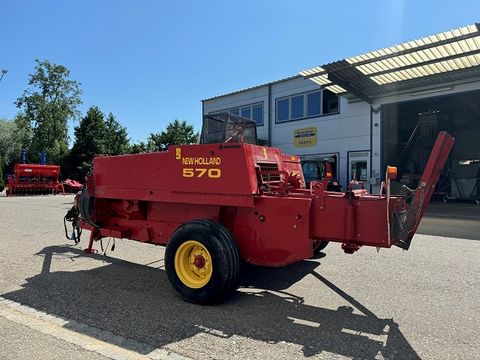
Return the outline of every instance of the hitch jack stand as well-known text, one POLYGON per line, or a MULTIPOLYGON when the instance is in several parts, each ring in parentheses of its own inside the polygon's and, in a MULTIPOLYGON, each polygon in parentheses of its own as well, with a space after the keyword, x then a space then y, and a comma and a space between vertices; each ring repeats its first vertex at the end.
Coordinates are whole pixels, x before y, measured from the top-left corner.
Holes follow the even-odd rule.
POLYGON ((93 242, 100 239, 100 233, 97 229, 93 229, 90 234, 89 243, 88 247, 85 249, 84 250, 85 253, 90 254, 94 254, 98 252, 96 249, 93 249, 93 242))

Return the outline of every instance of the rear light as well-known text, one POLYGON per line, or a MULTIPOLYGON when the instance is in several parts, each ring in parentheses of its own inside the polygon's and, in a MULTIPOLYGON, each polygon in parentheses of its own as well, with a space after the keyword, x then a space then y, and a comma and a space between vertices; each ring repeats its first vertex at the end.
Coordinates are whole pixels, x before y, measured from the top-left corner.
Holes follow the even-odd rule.
POLYGON ((390 179, 396 179, 397 175, 397 167, 391 166, 387 166, 387 177, 390 179))

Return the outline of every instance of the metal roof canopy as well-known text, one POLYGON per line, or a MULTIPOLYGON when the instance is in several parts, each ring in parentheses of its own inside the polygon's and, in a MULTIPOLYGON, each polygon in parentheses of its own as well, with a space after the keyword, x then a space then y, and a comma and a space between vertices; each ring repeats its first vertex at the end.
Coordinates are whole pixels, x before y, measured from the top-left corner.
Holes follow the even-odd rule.
POLYGON ((335 93, 343 95, 350 99, 357 97, 371 104, 374 98, 389 93, 411 89, 416 87, 433 85, 446 81, 458 80, 480 75, 480 24, 471 25, 437 34, 401 44, 352 57, 302 71, 300 75, 314 82, 335 93))

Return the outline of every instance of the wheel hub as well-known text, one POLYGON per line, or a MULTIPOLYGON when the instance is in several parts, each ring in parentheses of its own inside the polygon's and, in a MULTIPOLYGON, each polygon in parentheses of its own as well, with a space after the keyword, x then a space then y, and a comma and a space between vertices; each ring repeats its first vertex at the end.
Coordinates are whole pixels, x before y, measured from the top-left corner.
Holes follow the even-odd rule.
POLYGON ((199 242, 195 240, 188 240, 180 245, 175 254, 174 262, 176 274, 182 283, 191 288, 200 288, 206 285, 210 281, 213 270, 212 258, 207 248, 199 242))
POLYGON ((195 258, 193 264, 199 269, 204 268, 206 263, 205 258, 201 255, 195 255, 195 258))

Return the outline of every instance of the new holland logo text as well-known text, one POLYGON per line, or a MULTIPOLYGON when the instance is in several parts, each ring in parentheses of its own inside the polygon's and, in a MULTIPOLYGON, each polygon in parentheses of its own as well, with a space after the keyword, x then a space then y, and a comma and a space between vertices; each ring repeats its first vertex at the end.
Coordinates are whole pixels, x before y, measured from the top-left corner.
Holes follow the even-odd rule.
POLYGON ((189 178, 198 178, 207 177, 213 179, 217 179, 221 177, 221 168, 216 168, 196 167, 199 166, 209 166, 214 165, 219 166, 221 163, 221 157, 182 157, 181 160, 183 166, 195 166, 193 167, 186 167, 182 168, 182 176, 189 178))
POLYGON ((221 158, 219 157, 183 157, 182 160, 182 165, 220 165, 221 163, 221 158))

